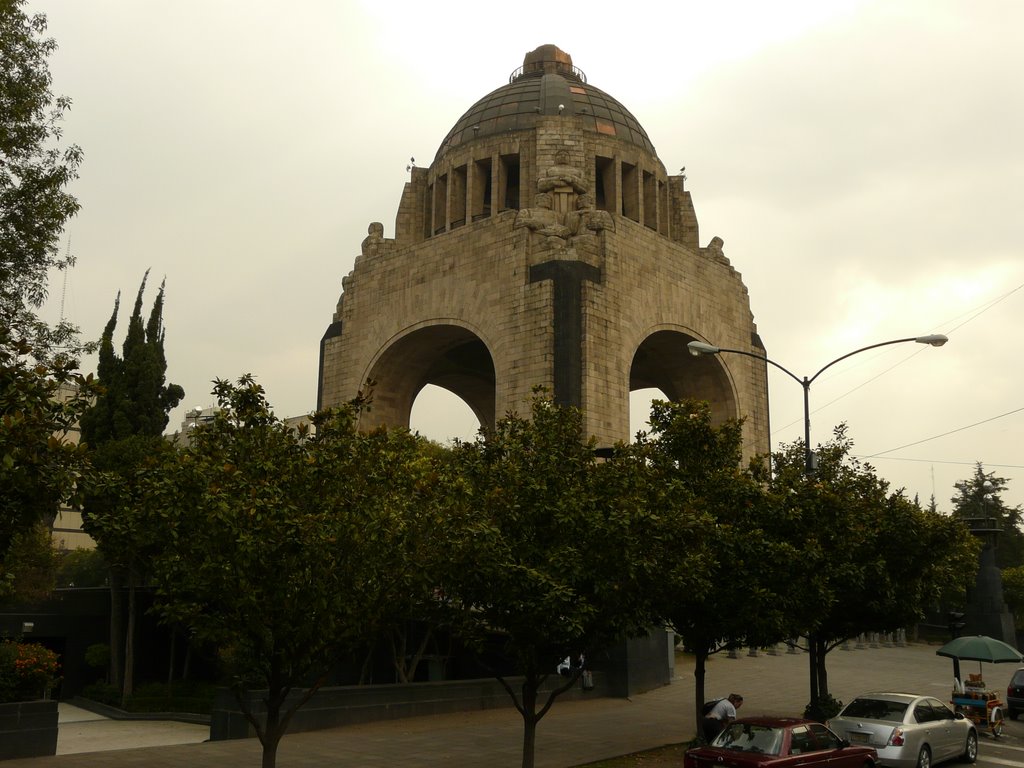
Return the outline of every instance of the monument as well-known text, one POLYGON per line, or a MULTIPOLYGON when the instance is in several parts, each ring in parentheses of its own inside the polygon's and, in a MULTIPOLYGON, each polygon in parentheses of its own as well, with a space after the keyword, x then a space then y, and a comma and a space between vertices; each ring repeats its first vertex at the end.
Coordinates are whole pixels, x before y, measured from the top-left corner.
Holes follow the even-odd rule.
POLYGON ((631 390, 657 388, 671 401, 689 397, 710 401, 714 418, 745 417, 744 449, 748 456, 769 451, 766 365, 743 355, 693 358, 685 346, 693 339, 764 356, 744 284, 724 254, 721 237, 700 246, 697 216, 682 173, 669 175, 644 129, 622 103, 590 84, 568 54, 549 44, 530 52, 505 83, 478 101, 454 123, 428 167, 411 166, 390 238, 379 221, 371 223, 352 271, 342 280, 342 293, 321 343, 318 406, 335 406, 353 397, 369 379, 374 382, 374 408, 363 415, 361 426, 407 425, 415 398, 427 383, 445 388, 464 400, 484 426, 510 411, 525 412, 533 387, 543 384, 559 403, 581 407, 587 431, 605 446, 630 439, 629 398, 631 390))

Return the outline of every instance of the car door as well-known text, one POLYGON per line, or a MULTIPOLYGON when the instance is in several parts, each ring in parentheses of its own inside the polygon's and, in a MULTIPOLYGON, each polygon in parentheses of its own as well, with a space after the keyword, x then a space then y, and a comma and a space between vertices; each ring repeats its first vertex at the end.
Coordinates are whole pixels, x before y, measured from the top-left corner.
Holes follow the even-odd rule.
POLYGON ((964 746, 960 741, 960 729, 956 727, 956 720, 954 712, 947 705, 935 698, 927 698, 927 704, 931 707, 933 729, 941 738, 941 755, 937 746, 933 751, 933 761, 955 757, 962 753, 964 746))
POLYGON ((826 761, 829 768, 863 768, 864 754, 859 750, 850 749, 844 750, 840 738, 834 733, 823 725, 814 723, 808 726, 816 748, 826 761))
POLYGON ((789 754, 791 758, 789 764, 801 768, 829 768, 830 751, 823 744, 813 729, 815 724, 792 726, 790 733, 789 754))

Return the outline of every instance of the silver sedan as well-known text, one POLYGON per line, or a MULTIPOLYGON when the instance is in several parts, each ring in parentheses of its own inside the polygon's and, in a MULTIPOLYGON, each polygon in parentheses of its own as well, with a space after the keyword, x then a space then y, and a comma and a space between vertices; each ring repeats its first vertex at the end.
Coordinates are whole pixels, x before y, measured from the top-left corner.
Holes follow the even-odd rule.
POLYGON ((879 763, 894 768, 929 768, 932 764, 951 759, 972 763, 977 760, 978 734, 973 722, 934 697, 905 693, 872 693, 859 696, 847 704, 839 714, 827 723, 833 731, 853 744, 872 746, 877 750, 879 763))

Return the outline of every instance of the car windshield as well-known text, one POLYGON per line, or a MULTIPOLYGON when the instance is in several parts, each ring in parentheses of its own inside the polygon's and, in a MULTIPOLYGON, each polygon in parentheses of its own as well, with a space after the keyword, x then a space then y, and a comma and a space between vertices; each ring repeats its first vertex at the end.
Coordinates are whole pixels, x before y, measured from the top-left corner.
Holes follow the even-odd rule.
POLYGON ((732 723, 723 730, 713 742, 713 746, 729 750, 778 755, 781 747, 783 733, 782 729, 745 723, 732 723))
POLYGON ((1017 686, 1024 686, 1024 669, 1018 669, 1014 674, 1011 680, 1010 685, 1017 686))
POLYGON ((902 722, 908 705, 907 702, 894 701, 872 698, 856 698, 841 712, 841 717, 861 718, 897 722, 902 722))

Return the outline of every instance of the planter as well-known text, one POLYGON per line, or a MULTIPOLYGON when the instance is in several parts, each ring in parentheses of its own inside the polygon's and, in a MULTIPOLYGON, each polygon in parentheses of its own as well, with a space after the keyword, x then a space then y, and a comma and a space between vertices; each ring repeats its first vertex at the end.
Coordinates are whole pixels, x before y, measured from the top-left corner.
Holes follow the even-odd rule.
POLYGON ((23 702, 0 703, 0 760, 17 758, 56 755, 58 725, 58 708, 56 700, 38 700, 23 702))

